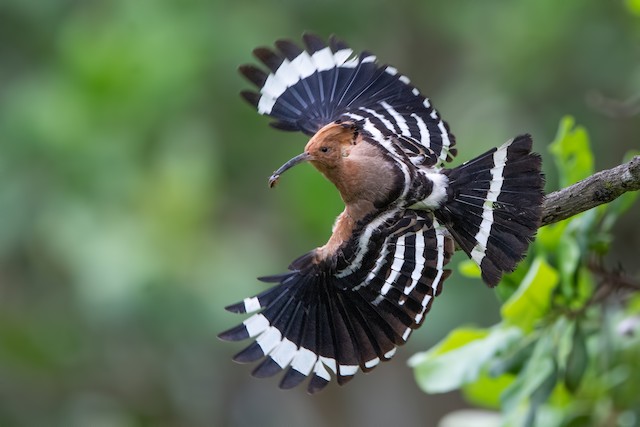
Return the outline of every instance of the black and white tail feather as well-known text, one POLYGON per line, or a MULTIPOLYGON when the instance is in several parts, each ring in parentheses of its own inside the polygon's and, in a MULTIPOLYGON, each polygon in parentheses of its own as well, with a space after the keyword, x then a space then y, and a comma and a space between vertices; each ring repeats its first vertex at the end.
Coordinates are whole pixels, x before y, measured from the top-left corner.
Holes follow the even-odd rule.
POLYGON ((480 267, 483 280, 490 286, 496 286, 500 280, 503 273, 513 271, 518 263, 524 256, 540 224, 544 180, 540 172, 541 166, 541 159, 539 155, 531 152, 532 142, 530 135, 521 135, 499 147, 492 149, 478 157, 456 168, 442 171, 448 176, 447 201, 433 213, 447 228, 461 249, 480 267))
MULTIPOLYGON (((253 376, 266 377, 285 371, 279 387, 293 388, 309 377, 308 392, 314 393, 324 388, 335 374, 338 384, 346 383, 360 370, 367 372, 393 356, 398 346, 404 344, 413 330, 419 327, 450 271, 445 268, 457 244, 480 266, 483 281, 495 287, 504 272, 512 271, 523 256, 539 225, 543 181, 539 156, 531 152, 531 138, 527 135, 520 136, 454 169, 441 169, 456 153, 454 136, 427 99, 392 67, 378 64, 372 54, 364 52, 357 56, 343 43, 333 38, 326 44, 316 36, 304 35, 306 50, 288 41, 276 42, 277 52, 261 47, 253 52, 271 72, 267 73, 254 66, 243 66, 239 69, 260 91, 241 93, 260 113, 274 117, 273 127, 286 130, 298 130, 311 135, 327 124, 337 121, 351 121, 392 158, 400 162, 406 176, 417 176, 419 171, 447 176, 433 181, 433 195, 427 205, 439 202, 428 210, 408 209, 421 204, 419 200, 393 204, 358 223, 356 230, 331 261, 315 262, 313 251, 299 258, 289 266, 289 272, 259 279, 277 285, 226 309, 232 312, 253 314, 238 326, 220 334, 221 339, 233 341, 254 338, 254 342, 233 359, 245 363, 263 360, 253 371, 253 376)), ((405 189, 398 194, 412 194, 405 189)))

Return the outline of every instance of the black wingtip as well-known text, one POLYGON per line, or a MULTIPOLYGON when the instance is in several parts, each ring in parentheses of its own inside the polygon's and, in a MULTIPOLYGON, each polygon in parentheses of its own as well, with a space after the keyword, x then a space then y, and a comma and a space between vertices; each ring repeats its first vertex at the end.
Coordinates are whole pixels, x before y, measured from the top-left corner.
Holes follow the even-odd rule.
POLYGON ((229 312, 237 314, 241 314, 246 313, 244 302, 240 302, 238 303, 232 304, 225 307, 224 309, 229 312))
POLYGON ((317 375, 314 375, 309 382, 307 389, 307 392, 312 395, 322 390, 328 385, 329 381, 326 380, 322 378, 317 375))
POLYGON ((252 91, 244 90, 240 92, 241 97, 244 99, 255 108, 257 108, 260 100, 261 96, 260 94, 252 91))
POLYGON ((290 367, 283 377, 279 385, 279 388, 284 389, 289 389, 293 388, 297 386, 305 380, 307 376, 290 367))
POLYGON ((531 135, 527 133, 528 134, 523 134, 516 136, 511 144, 512 147, 517 147, 523 150, 530 151, 532 150, 533 142, 531 135))
POLYGON ((276 72, 284 60, 284 58, 278 55, 270 49, 265 47, 259 47, 253 50, 254 56, 258 59, 265 65, 273 72, 276 72))
POLYGON ((286 39, 280 39, 275 42, 275 44, 278 49, 288 60, 292 60, 299 56, 303 51, 297 44, 290 40, 286 39))
POLYGON ((270 126, 276 129, 286 131, 299 131, 301 130, 299 126, 295 123, 284 121, 274 121, 269 123, 270 126))
POLYGON ((325 42, 319 37, 315 34, 306 31, 303 35, 303 39, 306 47, 310 54, 312 54, 325 48, 326 46, 325 42))
POLYGON ((341 386, 345 385, 346 384, 351 381, 354 377, 353 375, 346 376, 338 375, 337 378, 337 383, 341 386))
POLYGON ((252 375, 257 378, 268 378, 278 373, 283 369, 270 357, 268 357, 253 370, 252 375))
POLYGON ((254 362, 265 356, 260 346, 256 341, 240 352, 233 356, 232 360, 239 363, 249 363, 254 362))
POLYGON ((293 272, 286 272, 288 273, 283 273, 274 275, 264 276, 258 277, 257 280, 258 280, 265 283, 280 283, 282 282, 293 274, 296 274, 293 272))
POLYGON ((243 340, 249 338, 249 333, 248 333, 244 324, 240 324, 240 325, 220 333, 216 336, 220 339, 224 341, 238 341, 243 340))
POLYGON ((335 52, 345 49, 348 49, 349 47, 345 42, 338 38, 337 37, 336 35, 332 34, 329 39, 329 44, 332 50, 335 52))
POLYGON ((249 64, 241 65, 238 69, 241 74, 251 82, 255 84, 258 88, 262 88, 266 81, 268 76, 265 72, 254 66, 249 64))

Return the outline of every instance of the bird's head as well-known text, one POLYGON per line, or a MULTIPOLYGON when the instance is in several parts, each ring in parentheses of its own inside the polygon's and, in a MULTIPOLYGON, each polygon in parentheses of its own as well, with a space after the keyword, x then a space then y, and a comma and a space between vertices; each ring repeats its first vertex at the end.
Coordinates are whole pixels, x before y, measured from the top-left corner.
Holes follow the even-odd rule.
POLYGON ((352 148, 356 145, 359 134, 356 126, 348 122, 335 122, 321 128, 311 139, 307 144, 303 153, 291 159, 276 171, 269 179, 269 185, 272 187, 276 184, 281 174, 292 167, 307 160, 329 179, 335 183, 342 169, 345 159, 349 157, 352 148))

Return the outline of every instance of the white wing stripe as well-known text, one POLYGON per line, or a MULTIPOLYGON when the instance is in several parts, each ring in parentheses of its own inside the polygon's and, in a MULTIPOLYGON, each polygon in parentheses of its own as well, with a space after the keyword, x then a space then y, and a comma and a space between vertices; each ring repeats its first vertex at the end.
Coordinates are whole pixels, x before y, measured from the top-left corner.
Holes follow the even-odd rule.
POLYGON ((446 161, 447 155, 448 155, 451 142, 449 138, 449 135, 446 129, 443 121, 439 121, 438 126, 441 132, 442 138, 442 147, 441 152, 439 157, 442 162, 446 161))
POLYGON ((381 296, 385 296, 393 286, 397 277, 402 270, 402 267, 404 263, 404 246, 405 236, 403 235, 398 238, 398 243, 394 256, 394 260, 390 268, 392 270, 389 276, 386 280, 380 291, 381 296))
POLYGON ((443 232, 443 227, 434 219, 434 227, 436 232, 437 252, 437 262, 436 267, 438 271, 436 276, 432 284, 432 289, 437 290, 439 284, 443 273, 445 252, 445 242, 443 232))
POLYGON ((261 90, 261 93, 266 96, 275 100, 278 97, 288 88, 287 84, 275 74, 270 74, 261 90))
POLYGON ((270 324, 267 318, 261 314, 256 314, 243 321, 243 323, 249 335, 249 337, 253 337, 261 333, 267 329, 270 324))
POLYGON ((353 50, 346 48, 348 49, 343 49, 336 52, 333 55, 336 65, 340 66, 344 64, 352 55, 353 54, 353 50))
POLYGON ((325 71, 330 69, 336 66, 335 60, 330 48, 326 47, 316 52, 312 55, 312 59, 314 63, 317 70, 320 71, 325 71))
POLYGON ((430 148, 430 133, 423 119, 413 112, 411 116, 416 120, 416 121, 420 134, 420 141, 425 147, 430 148))
POLYGON ((278 364, 281 368, 285 368, 290 363, 297 353, 297 346, 291 341, 286 338, 284 338, 280 344, 272 350, 269 355, 274 362, 278 364))
POLYGON ((426 260, 423 253, 424 249, 424 235, 422 231, 416 234, 415 262, 416 264, 411 276, 413 283, 411 287, 406 294, 412 291, 415 287, 422 275, 426 260))
POLYGON ((368 225, 360 237, 358 242, 358 246, 356 252, 356 256, 349 266, 335 275, 336 277, 341 278, 347 276, 360 268, 363 259, 367 252, 369 240, 374 231, 384 223, 388 219, 395 215, 396 211, 391 210, 382 215, 381 215, 368 225))
MULTIPOLYGON (((284 83, 286 87, 290 87, 298 82, 300 77, 296 66, 289 61, 286 58, 276 71, 274 75, 282 82, 284 83)), ((265 82, 265 86, 263 89, 268 85, 265 82)), ((285 88, 283 91, 287 89, 285 88)))
POLYGON ((327 381, 331 381, 331 376, 327 370, 324 366, 321 360, 318 360, 315 364, 313 371, 314 371, 314 374, 322 378, 327 381))
POLYGON ((374 267, 369 273, 366 278, 364 282, 354 287, 353 290, 356 291, 362 287, 367 285, 376 277, 380 270, 386 263, 386 258, 389 253, 388 242, 390 237, 387 237, 382 245, 382 249, 380 254, 376 260, 374 267))
POLYGON ((401 130, 401 134, 405 136, 411 136, 409 128, 406 121, 401 114, 396 111, 393 107, 384 101, 380 103, 385 110, 393 117, 398 125, 399 129, 401 130))
POLYGON ((352 376, 356 374, 354 373, 357 373, 359 366, 357 365, 339 365, 339 369, 340 375, 345 376, 352 376))
POLYGON ((291 65, 298 71, 299 80, 305 79, 317 71, 309 55, 305 50, 296 57, 296 58, 291 61, 291 65))
POLYGON ((365 368, 372 368, 380 363, 380 359, 377 357, 375 358, 370 360, 366 362, 365 363, 365 368))
POLYGON ((308 376, 317 361, 318 357, 315 353, 308 349, 301 347, 298 351, 291 363, 291 367, 302 374, 308 376))
POLYGON ((279 343, 282 338, 282 334, 275 326, 271 326, 262 333, 262 334, 257 337, 256 341, 259 345, 265 355, 269 354, 279 343))
POLYGON ((308 52, 304 51, 291 61, 285 59, 278 68, 275 73, 269 74, 266 81, 260 91, 262 95, 258 103, 258 112, 261 114, 270 114, 278 98, 289 88, 297 84, 300 80, 308 77, 317 71, 324 71, 336 67, 354 68, 359 63, 357 59, 348 60, 354 52, 350 49, 343 49, 334 53, 328 48, 324 48, 310 56, 308 52))
POLYGON ((245 298, 243 302, 244 302, 244 304, 245 312, 250 313, 259 310, 261 307, 260 303, 257 297, 252 297, 250 298, 245 298))
POLYGON ((326 366, 332 371, 335 373, 333 374, 337 373, 337 364, 335 359, 323 356, 319 356, 319 362, 323 363, 326 366))
POLYGON ((380 120, 386 128, 390 131, 395 132, 395 127, 384 115, 380 114, 374 110, 368 108, 362 107, 361 106, 360 110, 364 111, 380 120))

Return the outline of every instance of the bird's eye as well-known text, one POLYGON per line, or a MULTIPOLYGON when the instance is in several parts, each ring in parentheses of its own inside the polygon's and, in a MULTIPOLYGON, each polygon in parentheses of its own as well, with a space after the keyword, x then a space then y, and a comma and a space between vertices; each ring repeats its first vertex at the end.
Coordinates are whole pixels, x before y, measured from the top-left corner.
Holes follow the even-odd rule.
POLYGON ((329 148, 325 146, 324 146, 320 148, 320 151, 324 153, 327 153, 329 150, 329 148))

